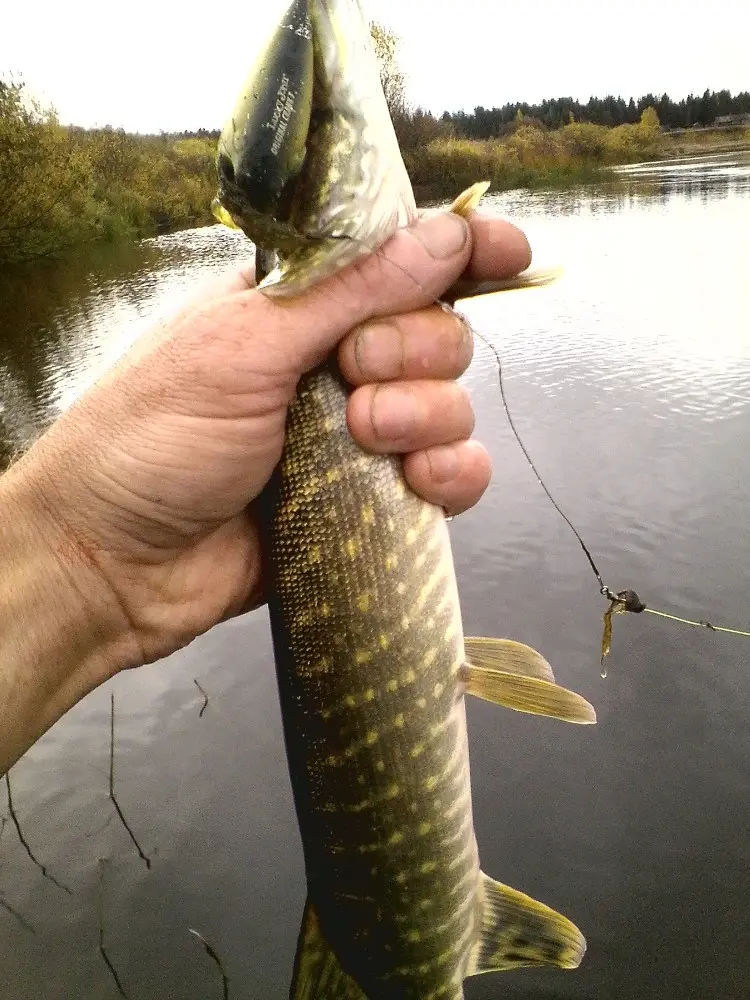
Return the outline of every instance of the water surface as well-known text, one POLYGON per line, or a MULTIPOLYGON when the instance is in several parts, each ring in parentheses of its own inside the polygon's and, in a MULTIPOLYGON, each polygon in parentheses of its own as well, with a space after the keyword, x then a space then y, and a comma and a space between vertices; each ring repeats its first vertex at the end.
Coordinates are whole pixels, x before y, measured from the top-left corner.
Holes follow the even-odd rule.
MULTIPOLYGON (((617 619, 609 680, 599 678, 600 598, 582 552, 535 482, 510 432, 500 403, 494 358, 480 343, 466 381, 477 407, 477 433, 494 455, 494 483, 479 506, 451 524, 467 634, 506 635, 534 644, 552 660, 558 679, 595 702, 600 725, 584 729, 511 714, 482 703, 469 704, 476 828, 485 870, 572 916, 588 936, 589 952, 577 973, 533 972, 478 978, 467 985, 467 998, 606 1000, 744 1000, 750 990, 750 864, 749 641, 680 627, 649 615, 617 619)), ((566 278, 547 290, 485 299, 465 306, 473 324, 502 351, 508 398, 519 430, 552 491, 585 536, 610 587, 635 587, 652 607, 748 628, 750 448, 750 318, 746 293, 750 238, 750 157, 738 155, 634 167, 615 188, 532 194, 518 192, 488 199, 487 208, 525 226, 541 263, 564 261, 566 278)), ((0 842, 0 893, 37 931, 33 934, 0 908, 0 984, 8 1000, 117 996, 98 949, 98 859, 106 857, 103 902, 106 947, 130 997, 202 1000, 222 993, 215 969, 187 929, 197 927, 223 955, 235 998, 286 998, 304 893, 301 854, 286 770, 266 613, 262 611, 218 627, 176 656, 109 682, 73 710, 11 771, 15 805, 32 849, 74 893, 71 897, 41 877, 6 822, 0 842), (116 693, 116 780, 119 799, 153 866, 140 861, 108 801, 110 692, 116 693), (211 698, 202 719, 196 677, 211 698)), ((181 233, 124 248, 99 248, 0 275, 0 442, 7 455, 26 446, 149 326, 175 310, 204 280, 248 258, 245 240, 218 227, 181 233)))

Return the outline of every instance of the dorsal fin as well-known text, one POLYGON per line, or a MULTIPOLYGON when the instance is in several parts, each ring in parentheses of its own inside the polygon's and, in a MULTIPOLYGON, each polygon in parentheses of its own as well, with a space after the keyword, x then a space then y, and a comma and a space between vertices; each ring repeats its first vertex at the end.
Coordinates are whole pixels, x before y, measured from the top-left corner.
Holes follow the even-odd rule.
POLYGON ((577 968, 586 950, 586 942, 582 934, 572 922, 549 907, 520 892, 499 883, 482 872, 483 924, 481 935, 471 955, 467 976, 528 966, 550 966, 565 969, 577 968))
POLYGON ((526 713, 539 715, 579 724, 591 724, 596 722, 596 711, 583 697, 555 684, 551 668, 545 659, 532 648, 510 640, 470 639, 465 641, 466 662, 461 675, 468 693, 502 706, 526 713))
POLYGON ((314 907, 308 899, 306 903, 298 942, 290 1000, 369 1000, 360 988, 341 967, 335 954, 323 936, 314 907))

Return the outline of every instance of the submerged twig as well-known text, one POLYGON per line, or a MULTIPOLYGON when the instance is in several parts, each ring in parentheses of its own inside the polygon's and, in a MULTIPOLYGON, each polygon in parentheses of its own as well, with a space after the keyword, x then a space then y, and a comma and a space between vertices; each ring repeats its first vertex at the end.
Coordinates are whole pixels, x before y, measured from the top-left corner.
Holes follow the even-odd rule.
POLYGON ((114 725, 115 703, 114 693, 111 693, 110 745, 109 795, 109 796, 122 823, 143 862, 149 870, 151 866, 151 860, 143 851, 136 837, 128 823, 116 798, 114 790, 114 725))
POLYGON ((204 698, 203 704, 199 712, 199 718, 202 718, 207 707, 209 702, 209 699, 207 694, 197 679, 194 678, 193 681, 198 690, 204 698))
POLYGON ((229 982, 222 960, 210 943, 195 929, 189 928, 189 932, 195 936, 202 944, 207 953, 217 966, 220 972, 222 978, 223 994, 223 1000, 229 1000, 229 982))
POLYGON ((42 875, 60 889, 70 895, 73 895, 72 890, 68 887, 57 880, 38 859, 34 854, 24 835, 17 815, 14 806, 12 796, 9 772, 6 772, 5 776, 7 793, 8 807, 11 819, 15 827, 20 842, 26 851, 30 859, 37 867, 41 871, 42 875))
POLYGON ((36 930, 33 925, 28 922, 19 911, 18 911, 0 894, 0 906, 13 916, 24 929, 33 934, 36 934, 36 930))
POLYGON ((99 859, 98 915, 99 952, 108 969, 120 995, 127 1000, 127 995, 123 987, 118 974, 104 946, 104 873, 105 859, 99 859))

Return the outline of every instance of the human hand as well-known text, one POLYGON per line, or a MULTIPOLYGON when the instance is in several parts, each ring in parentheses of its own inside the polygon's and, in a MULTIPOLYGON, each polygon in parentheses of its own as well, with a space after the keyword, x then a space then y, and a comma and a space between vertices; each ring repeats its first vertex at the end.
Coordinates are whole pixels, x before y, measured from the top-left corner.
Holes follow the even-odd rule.
POLYGON ((530 254, 524 235, 507 223, 474 217, 469 225, 456 216, 438 215, 396 234, 380 253, 365 258, 293 300, 268 299, 240 273, 223 282, 215 292, 145 338, 62 417, 9 473, 30 509, 43 510, 56 528, 48 534, 64 546, 69 575, 89 602, 96 596, 98 607, 88 609, 113 652, 79 688, 91 688, 119 669, 153 661, 178 649, 221 620, 262 600, 260 548, 253 504, 280 458, 287 410, 301 375, 322 361, 337 346, 342 372, 354 387, 347 415, 352 435, 366 450, 405 454, 405 476, 415 492, 455 513, 475 504, 489 481, 490 461, 483 447, 469 440, 474 420, 468 396, 454 381, 471 362, 471 335, 460 321, 433 303, 464 271, 478 279, 509 277, 529 266, 530 254))

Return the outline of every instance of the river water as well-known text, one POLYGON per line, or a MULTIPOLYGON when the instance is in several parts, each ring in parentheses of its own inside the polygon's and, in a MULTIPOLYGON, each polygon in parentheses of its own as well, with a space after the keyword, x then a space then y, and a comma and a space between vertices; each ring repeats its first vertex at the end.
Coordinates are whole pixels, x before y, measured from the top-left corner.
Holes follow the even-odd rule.
MULTIPOLYGON (((477 832, 484 870, 569 914, 586 933, 590 950, 577 973, 525 971, 470 981, 466 997, 518 1000, 744 1000, 750 993, 750 641, 649 616, 617 618, 608 680, 599 678, 600 596, 579 546, 543 494, 514 441, 501 405, 494 359, 481 342, 465 379, 477 407, 477 433, 494 455, 494 483, 479 506, 451 524, 467 634, 508 635, 540 648, 561 681, 597 705, 598 727, 568 727, 475 703, 468 705, 477 832)), ((563 261, 565 278, 547 290, 484 299, 465 307, 475 326, 502 351, 508 399, 519 430, 547 484, 586 538, 610 587, 634 587, 653 608, 749 629, 750 361, 750 156, 734 154, 627 170, 615 188, 496 196, 484 206, 525 226, 541 263, 563 261)), ((170 659, 114 679, 70 712, 11 772, 14 806, 32 851, 72 895, 42 877, 6 821, 0 842, 0 897, 29 927, 0 906, 0 991, 6 1000, 115 998, 117 990, 99 951, 100 937, 129 997, 199 1000, 222 996, 218 971, 187 928, 199 929, 224 959, 232 998, 286 998, 304 893, 302 861, 286 769, 266 612, 260 611, 219 627, 170 659), (116 788, 119 801, 151 864, 141 862, 108 799, 110 693, 116 693, 116 788), (196 679, 210 697, 203 717, 196 679)), ((218 227, 174 234, 129 247, 100 247, 0 275, 0 442, 6 457, 27 445, 156 319, 170 313, 204 279, 246 258, 245 241, 218 227)))

